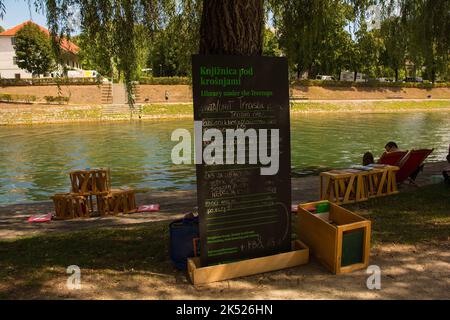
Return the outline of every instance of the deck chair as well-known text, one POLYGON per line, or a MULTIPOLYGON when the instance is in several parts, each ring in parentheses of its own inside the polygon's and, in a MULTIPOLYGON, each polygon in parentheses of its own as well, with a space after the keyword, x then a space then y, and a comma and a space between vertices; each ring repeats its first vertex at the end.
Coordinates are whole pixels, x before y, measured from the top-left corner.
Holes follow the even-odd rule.
POLYGON ((409 177, 414 174, 421 167, 424 162, 428 157, 435 149, 423 149, 421 150, 412 150, 403 158, 399 164, 400 169, 397 173, 397 181, 399 184, 409 180, 411 183, 416 184, 413 179, 409 177))
POLYGON ((378 164, 386 165, 397 166, 400 162, 408 153, 408 151, 400 151, 396 152, 389 152, 391 153, 386 152, 383 154, 378 162, 378 164))

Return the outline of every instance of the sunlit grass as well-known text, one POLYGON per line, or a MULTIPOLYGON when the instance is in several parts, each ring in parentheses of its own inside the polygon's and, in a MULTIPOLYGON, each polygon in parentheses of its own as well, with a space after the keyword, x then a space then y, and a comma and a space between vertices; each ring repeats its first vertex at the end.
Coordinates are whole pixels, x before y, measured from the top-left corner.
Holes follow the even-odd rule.
POLYGON ((412 111, 442 110, 446 110, 450 109, 450 101, 369 101, 365 102, 359 101, 357 102, 347 101, 328 103, 330 102, 313 102, 291 103, 291 110, 293 113, 310 112, 349 112, 353 111, 374 112, 389 112, 412 111))
POLYGON ((394 196, 374 199, 370 201, 348 206, 349 209, 368 218, 373 224, 373 239, 375 243, 396 243, 413 244, 424 241, 445 240, 450 236, 450 187, 443 184, 439 184, 420 188, 416 192, 404 193, 394 196))
MULTIPOLYGON (((291 113, 316 112, 392 112, 415 111, 440 110, 450 110, 450 101, 373 101, 361 102, 343 101, 330 103, 325 101, 321 102, 295 102, 291 104, 291 113)), ((193 104, 150 104, 143 106, 142 110, 143 116, 169 116, 180 115, 193 116, 193 104)))

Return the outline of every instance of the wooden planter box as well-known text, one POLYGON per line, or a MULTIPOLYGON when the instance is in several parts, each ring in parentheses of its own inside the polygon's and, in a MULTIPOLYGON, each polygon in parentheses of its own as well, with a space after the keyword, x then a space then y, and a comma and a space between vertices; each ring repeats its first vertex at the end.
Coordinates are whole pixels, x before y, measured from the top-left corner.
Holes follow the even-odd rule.
POLYGON ((371 222, 339 206, 327 201, 322 201, 298 206, 298 237, 302 241, 310 248, 312 254, 327 268, 333 273, 338 274, 351 272, 360 269, 367 268, 369 264, 371 231, 371 222), (329 203, 330 207, 329 217, 328 221, 306 210, 323 203, 329 203))
POLYGON ((201 267, 200 258, 194 258, 188 259, 188 273, 191 280, 194 285, 199 285, 249 276, 264 273, 285 269, 309 263, 309 250, 307 246, 299 241, 293 242, 293 251, 291 252, 265 257, 247 260, 228 264, 205 267, 201 267))

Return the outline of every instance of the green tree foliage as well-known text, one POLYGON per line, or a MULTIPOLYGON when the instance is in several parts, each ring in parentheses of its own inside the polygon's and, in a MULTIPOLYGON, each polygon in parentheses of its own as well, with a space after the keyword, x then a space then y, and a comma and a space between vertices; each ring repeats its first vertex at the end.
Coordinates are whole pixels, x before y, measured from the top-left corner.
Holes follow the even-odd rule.
POLYGON ((278 40, 274 31, 273 32, 270 28, 266 28, 264 32, 264 40, 263 55, 266 56, 281 56, 282 52, 279 46, 278 40))
POLYGON ((368 31, 367 26, 365 22, 361 22, 358 31, 355 33, 356 37, 353 51, 351 57, 352 65, 356 78, 356 73, 360 72, 365 74, 372 79, 380 74, 379 65, 380 58, 383 47, 383 43, 378 30, 374 30, 368 31))
POLYGON ((355 8, 347 1, 299 0, 272 0, 271 4, 274 14, 274 22, 280 34, 280 44, 295 69, 299 74, 305 71, 311 76, 320 73, 339 73, 339 69, 349 66, 348 58, 352 48, 351 34, 345 29, 355 17, 355 8))
POLYGON ((147 66, 153 68, 153 76, 185 76, 191 74, 191 55, 198 53, 200 18, 201 20, 202 2, 199 1, 186 0, 179 4, 171 14, 171 18, 159 31, 155 32, 152 43, 150 45, 150 51, 147 66))
MULTIPOLYGON (((434 82, 439 74, 445 79, 449 79, 450 75, 449 65, 450 57, 450 1, 446 0, 385 0, 385 13, 388 18, 394 15, 399 10, 402 26, 406 32, 409 45, 408 52, 411 60, 417 64, 423 61, 426 70, 425 77, 434 82)), ((398 40, 402 35, 398 34, 398 40)))
POLYGON ((21 68, 26 70, 34 75, 38 76, 46 73, 52 71, 54 64, 54 59, 49 36, 44 32, 35 24, 30 23, 25 25, 22 29, 17 32, 15 44, 15 51, 17 59, 17 65, 21 68))
MULTIPOLYGON (((299 73, 306 71, 312 76, 319 73, 337 75, 344 69, 366 73, 370 76, 381 76, 387 73, 398 76, 405 61, 413 62, 420 72, 423 68, 426 79, 435 80, 438 76, 449 79, 450 21, 450 1, 445 0, 265 0, 266 10, 273 18, 274 34, 266 30, 264 54, 277 55, 282 53, 288 57, 291 67, 299 73), (380 30, 367 30, 364 23, 364 16, 369 5, 375 3, 382 5, 384 14, 380 30)), ((130 89, 132 81, 138 79, 142 67, 151 67, 156 75, 184 75, 190 73, 190 54, 198 52, 199 29, 202 7, 204 0, 37 0, 30 2, 41 8, 45 7, 51 31, 57 40, 71 32, 69 19, 74 9, 81 11, 81 29, 80 44, 85 54, 82 58, 83 64, 104 74, 120 73, 130 89)), ((2 11, 4 1, 0 0, 0 15, 2 11)))
POLYGON ((111 55, 107 47, 101 44, 105 42, 103 42, 99 35, 91 39, 86 32, 82 32, 81 34, 72 38, 72 41, 80 47, 80 51, 78 54, 80 64, 83 69, 88 70, 95 70, 103 76, 108 77, 113 77, 113 70, 112 66, 111 55))
POLYGON ((384 45, 382 49, 380 60, 383 65, 393 70, 395 74, 395 81, 399 81, 399 72, 405 65, 408 44, 407 37, 407 32, 399 17, 390 17, 382 22, 380 34, 384 45))

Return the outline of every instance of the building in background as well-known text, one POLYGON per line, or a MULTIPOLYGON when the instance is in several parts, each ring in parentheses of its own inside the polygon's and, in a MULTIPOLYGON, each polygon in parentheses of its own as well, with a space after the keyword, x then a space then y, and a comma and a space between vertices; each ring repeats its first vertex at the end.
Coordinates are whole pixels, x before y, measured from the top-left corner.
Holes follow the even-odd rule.
MULTIPOLYGON (((1 33, 0 34, 0 78, 13 79, 27 79, 32 78, 32 74, 18 67, 16 60, 16 56, 14 46, 16 33, 26 25, 31 23, 36 25, 50 37, 50 32, 45 28, 31 21, 27 21, 1 33)), ((78 57, 79 47, 67 39, 62 39, 61 43, 62 55, 62 60, 65 66, 69 69, 79 69, 80 67, 78 57)))

